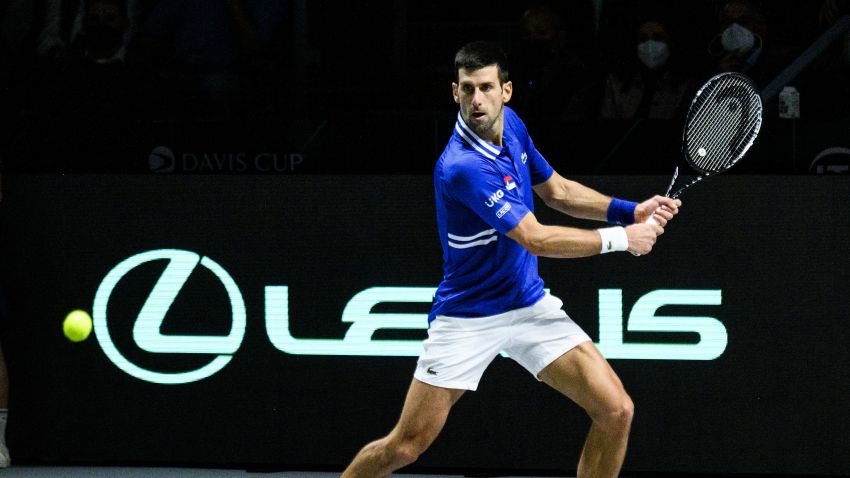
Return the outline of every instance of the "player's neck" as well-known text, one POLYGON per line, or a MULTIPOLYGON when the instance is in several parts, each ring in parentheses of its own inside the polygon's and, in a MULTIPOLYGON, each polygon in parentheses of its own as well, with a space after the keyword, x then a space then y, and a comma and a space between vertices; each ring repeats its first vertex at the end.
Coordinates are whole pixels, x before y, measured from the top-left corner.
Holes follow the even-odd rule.
POLYGON ((494 137, 489 140, 491 143, 499 147, 503 147, 503 132, 500 130, 494 137))
POLYGON ((499 147, 504 147, 503 140, 504 126, 503 117, 500 117, 496 122, 489 137, 484 139, 499 147))

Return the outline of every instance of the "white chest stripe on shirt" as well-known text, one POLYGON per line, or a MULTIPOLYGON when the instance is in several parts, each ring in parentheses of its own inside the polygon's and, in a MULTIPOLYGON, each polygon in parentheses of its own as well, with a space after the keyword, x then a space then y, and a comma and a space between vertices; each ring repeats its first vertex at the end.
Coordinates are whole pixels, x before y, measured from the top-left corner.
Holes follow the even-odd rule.
POLYGON ((449 239, 448 244, 451 247, 459 249, 463 249, 478 246, 485 245, 498 240, 498 236, 495 229, 489 229, 470 236, 459 236, 449 233, 448 234, 449 239), (454 241, 461 241, 459 242, 452 242, 454 241))

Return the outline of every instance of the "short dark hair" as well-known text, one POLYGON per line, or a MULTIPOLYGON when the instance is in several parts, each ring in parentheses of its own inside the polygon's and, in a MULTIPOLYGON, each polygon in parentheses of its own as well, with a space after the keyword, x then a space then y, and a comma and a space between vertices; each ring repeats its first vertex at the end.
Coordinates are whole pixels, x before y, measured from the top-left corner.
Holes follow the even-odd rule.
POLYGON ((474 41, 463 46, 455 55, 454 62, 455 82, 459 81, 459 70, 462 68, 472 71, 492 65, 496 65, 498 69, 498 73, 500 84, 506 83, 509 77, 508 72, 508 63, 507 56, 501 47, 495 43, 484 41, 474 41))

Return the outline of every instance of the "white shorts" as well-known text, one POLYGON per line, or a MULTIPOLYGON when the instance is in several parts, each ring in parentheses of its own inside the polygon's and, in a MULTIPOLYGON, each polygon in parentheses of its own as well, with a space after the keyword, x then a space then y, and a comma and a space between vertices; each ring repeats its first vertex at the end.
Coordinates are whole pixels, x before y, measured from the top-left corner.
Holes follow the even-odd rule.
POLYGON ((422 354, 419 358, 414 378, 428 384, 445 388, 475 390, 486 368, 502 350, 537 378, 542 370, 560 356, 590 338, 561 308, 564 304, 556 297, 548 294, 534 305, 491 316, 476 318, 464 318, 437 316, 430 325, 422 354))

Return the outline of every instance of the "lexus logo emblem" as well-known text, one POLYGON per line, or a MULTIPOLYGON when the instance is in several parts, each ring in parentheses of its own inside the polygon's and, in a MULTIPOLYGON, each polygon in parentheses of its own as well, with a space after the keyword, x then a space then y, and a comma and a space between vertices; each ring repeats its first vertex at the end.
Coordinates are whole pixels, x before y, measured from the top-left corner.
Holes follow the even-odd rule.
POLYGON ((165 384, 176 384, 192 382, 211 376, 228 364, 242 343, 246 325, 246 311, 242 295, 233 279, 219 264, 207 257, 201 257, 194 252, 174 249, 162 249, 141 253, 126 259, 113 268, 102 281, 96 293, 93 308, 94 329, 97 340, 109 359, 123 371, 134 377, 151 382, 165 384), (135 321, 133 328, 133 339, 142 350, 152 353, 205 354, 216 355, 212 361, 195 370, 175 373, 166 373, 147 370, 129 361, 117 349, 109 334, 107 313, 109 300, 115 287, 128 272, 145 263, 159 260, 169 260, 168 264, 146 299, 135 321), (161 327, 173 302, 198 264, 210 271, 218 278, 227 293, 232 310, 232 326, 229 334, 225 336, 208 336, 161 334, 161 327))

